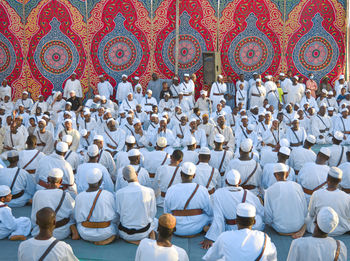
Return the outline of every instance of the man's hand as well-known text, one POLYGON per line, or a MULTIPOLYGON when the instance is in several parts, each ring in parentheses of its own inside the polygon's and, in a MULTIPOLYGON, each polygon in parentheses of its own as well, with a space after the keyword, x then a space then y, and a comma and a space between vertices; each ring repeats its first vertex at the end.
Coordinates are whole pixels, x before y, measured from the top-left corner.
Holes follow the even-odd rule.
POLYGON ((205 249, 209 249, 213 244, 213 241, 212 241, 208 239, 204 239, 204 240, 200 242, 201 248, 205 249))

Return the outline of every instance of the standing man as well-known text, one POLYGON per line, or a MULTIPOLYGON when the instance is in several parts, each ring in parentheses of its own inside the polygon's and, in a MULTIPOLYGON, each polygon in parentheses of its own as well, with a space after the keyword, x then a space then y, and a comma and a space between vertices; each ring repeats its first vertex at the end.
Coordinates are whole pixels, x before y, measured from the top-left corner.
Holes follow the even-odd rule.
POLYGON ((153 95, 153 96, 157 101, 158 104, 160 100, 160 93, 162 89, 162 85, 161 81, 156 73, 153 73, 152 75, 152 79, 148 84, 147 89, 150 89, 152 91, 153 95))
POLYGON ((64 89, 63 97, 67 100, 70 96, 69 95, 71 91, 75 91, 76 96, 82 100, 83 96, 82 87, 80 82, 77 78, 76 80, 76 74, 77 73, 73 72, 70 78, 66 82, 64 89))
POLYGON ((224 79, 222 75, 220 75, 217 77, 217 81, 212 84, 210 92, 210 96, 209 96, 213 103, 212 105, 214 110, 216 110, 217 104, 219 104, 221 99, 225 97, 224 96, 227 92, 227 87, 225 83, 224 84, 224 79))
POLYGON ((122 82, 119 83, 117 87, 116 96, 116 101, 119 106, 127 97, 130 92, 132 95, 133 91, 132 85, 131 83, 127 81, 127 75, 123 74, 122 77, 122 82))
POLYGON ((314 80, 314 76, 313 73, 309 73, 309 78, 306 82, 306 89, 311 91, 311 95, 315 100, 316 98, 316 92, 318 88, 317 84, 314 80))
POLYGON ((97 86, 98 90, 98 94, 101 96, 104 96, 109 100, 112 95, 113 97, 113 88, 109 81, 106 80, 104 75, 100 75, 99 78, 100 81, 97 86))

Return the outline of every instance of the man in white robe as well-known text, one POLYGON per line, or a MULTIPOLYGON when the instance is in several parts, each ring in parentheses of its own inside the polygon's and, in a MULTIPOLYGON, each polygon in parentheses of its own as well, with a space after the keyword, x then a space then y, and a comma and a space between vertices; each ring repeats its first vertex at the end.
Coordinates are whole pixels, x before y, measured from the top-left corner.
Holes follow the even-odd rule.
POLYGON ((27 138, 27 135, 19 131, 19 127, 15 122, 11 124, 10 128, 6 131, 4 141, 4 146, 3 148, 6 153, 6 151, 15 150, 20 151, 24 149, 25 149, 25 142, 27 138))
POLYGON ((164 203, 164 213, 171 213, 176 217, 177 221, 176 230, 175 234, 181 236, 191 236, 200 233, 204 227, 208 225, 212 216, 212 211, 209 194, 206 188, 202 186, 192 182, 196 171, 196 167, 193 163, 185 162, 181 168, 181 175, 182 183, 171 186, 167 191, 164 203))
MULTIPOLYGON (((112 156, 108 151, 104 149, 104 141, 103 136, 99 135, 95 135, 93 139, 93 143, 98 146, 99 152, 98 158, 97 159, 97 163, 99 163, 106 167, 108 171, 111 176, 112 180, 115 180, 115 174, 116 168, 115 163, 112 156)), ((85 159, 86 163, 88 160, 88 159, 86 156, 85 159)))
POLYGON ((299 83, 298 82, 299 78, 298 76, 294 76, 291 80, 292 80, 292 85, 289 85, 287 98, 286 101, 288 103, 297 104, 295 103, 300 103, 305 91, 304 87, 299 83))
POLYGON ((113 91, 114 91, 113 87, 110 82, 106 80, 104 75, 100 75, 99 78, 100 82, 97 85, 98 92, 100 96, 104 96, 108 99, 110 99, 111 96, 113 96, 113 91))
POLYGON ((115 120, 112 118, 107 120, 107 129, 104 129, 104 133, 102 134, 104 139, 104 143, 106 147, 107 152, 108 150, 114 157, 118 152, 122 151, 125 145, 125 141, 126 135, 125 131, 120 128, 117 129, 115 120))
POLYGON ((226 260, 266 260, 277 261, 277 251, 275 246, 268 235, 266 233, 251 229, 255 223, 256 210, 254 206, 248 203, 242 203, 237 206, 237 216, 236 221, 238 230, 226 231, 219 236, 216 241, 203 258, 205 261, 226 260), (232 242, 236 242, 233 245, 232 242))
POLYGON ((234 151, 235 149, 235 142, 234 135, 231 128, 225 125, 225 121, 226 122, 224 115, 220 115, 217 119, 217 125, 213 130, 213 131, 210 136, 209 140, 209 144, 213 149, 214 145, 214 141, 216 134, 220 134, 224 136, 224 148, 230 150, 230 151, 234 151))
POLYGON ((311 148, 315 145, 316 141, 316 139, 313 135, 309 134, 304 142, 304 143, 303 147, 297 147, 292 149, 289 160, 289 164, 294 170, 297 176, 300 170, 304 165, 305 164, 309 162, 315 162, 316 158, 316 154, 315 153, 311 148))
POLYGON ((335 166, 337 167, 343 163, 346 162, 346 154, 348 150, 348 148, 344 146, 341 145, 341 144, 344 139, 344 135, 342 132, 338 131, 335 131, 332 139, 333 145, 329 147, 330 152, 330 157, 328 161, 328 164, 330 167, 335 166))
POLYGON ((2 82, 1 86, 0 87, 0 100, 3 101, 5 96, 8 95, 10 98, 11 99, 12 94, 11 96, 12 91, 10 85, 9 87, 8 82, 5 78, 2 82))
POLYGON ((299 121, 298 119, 294 119, 292 122, 292 126, 288 128, 287 127, 286 135, 286 139, 290 142, 290 146, 293 147, 297 147, 302 146, 307 136, 306 137, 306 132, 304 128, 299 126, 299 121))
POLYGON ((189 128, 186 128, 184 132, 184 137, 183 142, 186 143, 190 140, 191 137, 195 137, 197 146, 195 147, 197 148, 206 147, 207 145, 207 141, 205 133, 205 131, 197 126, 197 121, 195 118, 191 118, 189 122, 189 128))
POLYGON ((127 111, 131 110, 135 111, 136 109, 137 102, 133 97, 133 96, 132 92, 129 92, 124 100, 123 99, 119 109, 121 111, 127 111))
POLYGON ((68 148, 69 148, 64 157, 64 158, 71 166, 74 174, 75 173, 78 167, 78 166, 81 162, 81 158, 77 152, 70 150, 70 148, 72 144, 72 136, 68 135, 64 135, 66 136, 63 136, 62 141, 68 144, 68 148))
POLYGON ((63 97, 67 99, 70 98, 70 92, 74 90, 77 97, 78 98, 82 99, 83 97, 82 87, 80 82, 77 78, 76 80, 76 74, 77 73, 73 72, 70 78, 66 81, 64 89, 63 97))
POLYGON ((333 132, 340 131, 344 134, 344 138, 343 143, 345 145, 349 145, 350 143, 350 117, 348 116, 349 112, 350 111, 346 108, 343 108, 340 113, 341 113, 335 122, 333 130, 335 131, 333 132))
POLYGON ((37 140, 37 149, 43 153, 47 155, 52 153, 54 149, 54 146, 53 133, 46 128, 47 123, 45 119, 41 119, 38 123, 38 127, 34 132, 33 134, 36 136, 37 140))
POLYGON ((332 122, 328 115, 326 115, 326 105, 322 104, 319 109, 318 113, 311 119, 312 133, 317 139, 317 143, 320 144, 326 144, 331 142, 332 129, 332 122))
POLYGON ((117 87, 116 96, 116 100, 118 104, 121 104, 127 97, 129 93, 133 93, 132 83, 131 85, 131 83, 127 81, 127 75, 123 74, 122 77, 122 82, 119 83, 117 87))
POLYGON ((88 189, 78 194, 75 200, 74 214, 79 234, 84 240, 91 241, 96 245, 105 245, 113 242, 117 234, 117 229, 116 224, 117 218, 114 194, 106 190, 102 190, 100 187, 102 183, 102 171, 90 171, 86 178, 89 185, 88 189))
POLYGON ((154 105, 158 105, 157 102, 157 100, 153 97, 152 96, 152 90, 147 90, 146 92, 146 96, 142 99, 141 104, 144 111, 149 114, 152 112, 152 109, 154 105))
POLYGON ((155 234, 154 230, 156 229, 158 220, 155 218, 157 210, 156 205, 156 200, 154 191, 150 188, 140 185, 135 169, 129 165, 123 168, 123 177, 128 182, 127 186, 117 191, 115 196, 116 200, 116 211, 119 217, 120 221, 118 228, 120 237, 131 243, 137 243, 141 240, 148 237, 155 239, 155 234))
POLYGON ((59 188, 62 182, 63 174, 62 170, 55 168, 51 169, 47 180, 49 184, 48 189, 44 190, 39 190, 34 194, 32 206, 31 219, 33 225, 32 236, 34 237, 39 234, 39 228, 36 217, 38 211, 45 207, 49 207, 55 210, 56 216, 56 225, 52 235, 59 240, 62 240, 68 237, 72 234, 72 238, 75 240, 80 238, 79 237, 75 224, 73 216, 73 210, 75 205, 75 201, 70 195, 70 194, 63 191, 59 188))
POLYGON ((80 139, 80 135, 79 131, 73 128, 72 125, 72 120, 70 119, 66 119, 64 122, 64 129, 61 131, 60 131, 58 135, 60 141, 64 135, 68 135, 72 136, 73 139, 72 142, 71 150, 76 152, 79 146, 80 139))
POLYGON ((38 164, 41 159, 41 158, 45 156, 45 154, 41 152, 37 148, 37 140, 36 136, 30 135, 29 135, 26 142, 26 149, 19 152, 19 156, 18 167, 19 167, 25 170, 30 174, 34 174, 37 168, 38 164))
POLYGON ((200 94, 201 95, 196 102, 194 107, 197 108, 199 108, 203 116, 206 112, 207 114, 212 113, 212 103, 210 99, 210 98, 207 97, 207 91, 201 89, 200 94))
POLYGON ((268 100, 269 104, 274 106, 274 108, 277 108, 278 106, 279 100, 279 96, 276 85, 272 79, 272 75, 268 75, 264 77, 269 81, 266 81, 264 85, 264 86, 266 90, 266 97, 268 100))
POLYGON ((257 79, 255 84, 251 87, 249 92, 250 104, 250 108, 255 106, 262 107, 266 96, 266 90, 264 86, 262 86, 262 84, 261 79, 257 79))

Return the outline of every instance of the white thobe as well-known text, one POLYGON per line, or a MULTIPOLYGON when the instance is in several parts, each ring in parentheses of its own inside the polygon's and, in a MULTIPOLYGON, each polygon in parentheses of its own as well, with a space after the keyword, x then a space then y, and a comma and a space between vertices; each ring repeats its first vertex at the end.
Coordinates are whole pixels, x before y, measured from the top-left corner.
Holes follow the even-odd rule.
POLYGON ((260 164, 258 163, 253 159, 247 161, 243 161, 238 158, 236 158, 231 160, 226 168, 226 171, 224 179, 226 178, 226 175, 229 170, 234 169, 238 171, 240 173, 241 177, 241 184, 243 184, 253 172, 254 170, 254 173, 245 185, 252 185, 256 187, 255 189, 251 190, 250 191, 257 195, 259 194, 259 188, 261 185, 262 174, 262 170, 260 164), (257 163, 257 168, 256 166, 257 163))
POLYGON ((119 217, 121 223, 123 227, 130 229, 134 229, 138 230, 143 228, 150 224, 150 226, 148 230, 144 232, 132 234, 128 234, 120 229, 119 232, 120 237, 125 240, 132 241, 140 240, 148 237, 149 233, 157 228, 158 221, 155 217, 157 212, 155 195, 152 189, 141 185, 137 182, 131 182, 125 187, 117 191, 115 195, 116 201, 116 211, 119 217))
POLYGON ((141 91, 139 94, 138 92, 134 92, 133 97, 137 102, 139 104, 141 104, 142 100, 144 96, 141 91))
POLYGON ((281 80, 281 87, 283 91, 284 95, 284 100, 286 101, 285 104, 289 103, 288 102, 288 96, 289 92, 288 94, 290 88, 291 88, 293 83, 292 82, 289 78, 285 78, 282 82, 281 80))
POLYGON ((39 162, 41 159, 41 158, 45 156, 43 153, 36 149, 32 150, 23 150, 19 152, 19 158, 18 167, 23 168, 25 167, 25 170, 34 171, 37 169, 39 162))
POLYGON ((316 158, 316 155, 314 151, 310 149, 306 149, 303 147, 297 147, 292 149, 289 159, 289 163, 292 168, 297 171, 301 171, 299 170, 308 162, 315 162, 316 158))
POLYGON ((312 107, 316 109, 316 110, 318 109, 318 105, 314 97, 310 96, 312 97, 308 98, 305 96, 303 96, 300 102, 301 109, 302 108, 304 108, 304 104, 307 103, 309 103, 309 107, 312 107))
POLYGON ((46 101, 40 102, 41 101, 36 101, 31 110, 31 114, 35 114, 35 112, 38 106, 39 107, 41 108, 42 113, 48 111, 49 106, 47 102, 46 101))
POLYGON ((333 236, 337 236, 342 235, 350 230, 350 196, 344 192, 338 189, 334 191, 330 191, 326 189, 320 189, 312 194, 309 205, 309 214, 306 221, 307 226, 307 230, 309 233, 313 233, 315 225, 314 222, 316 218, 318 213, 322 207, 331 207, 338 214, 339 222, 336 227, 329 235, 333 236))
POLYGON ((27 136, 18 130, 16 134, 13 133, 8 129, 5 134, 4 142, 4 146, 8 146, 13 148, 15 150, 20 151, 24 149, 25 149, 25 144, 28 134, 27 136))
POLYGON ((83 239, 89 241, 100 241, 105 240, 117 234, 117 228, 115 222, 117 218, 115 206, 115 200, 114 195, 110 192, 103 189, 96 203, 93 212, 89 221, 92 222, 104 222, 111 221, 110 227, 102 228, 88 228, 84 227, 81 223, 87 220, 90 211, 94 200, 98 192, 98 191, 89 192, 85 191, 78 194, 75 200, 76 204, 74 210, 74 214, 77 225, 78 232, 83 239))
POLYGON ((91 133, 91 135, 94 135, 95 133, 96 128, 98 127, 96 122, 94 118, 91 118, 89 122, 87 122, 84 118, 83 120, 79 122, 79 131, 83 130, 81 129, 86 129, 87 131, 91 133))
POLYGON ((311 120, 311 125, 312 127, 311 132, 317 139, 317 143, 320 144, 324 144, 329 143, 331 139, 329 135, 332 131, 332 124, 331 119, 327 116, 321 116, 317 114, 311 120), (322 138, 319 136, 323 136, 322 138))
POLYGON ((341 187, 346 189, 350 189, 350 162, 346 162, 340 165, 339 164, 339 168, 343 171, 343 176, 340 185, 341 187))
MULTIPOLYGON (((298 261, 321 260, 334 260, 337 248, 337 244, 335 239, 330 237, 323 238, 309 237, 303 237, 292 241, 287 259, 287 261, 298 261)), ((341 240, 340 242, 340 251, 339 256, 337 260, 340 261, 347 261, 347 248, 341 240)))
MULTIPOLYGON (((167 194, 166 193, 169 187, 176 184, 181 183, 181 176, 180 171, 181 173, 181 167, 166 165, 162 165, 157 169, 156 173, 155 178, 157 189, 158 189, 163 193, 167 194)), ((163 207, 164 199, 165 198, 161 195, 160 194, 157 198, 157 205, 163 207)))
MULTIPOLYGON (((31 215, 31 221, 33 225, 32 236, 34 237, 39 234, 39 227, 36 223, 36 215, 39 210, 45 207, 50 207, 55 211, 62 197, 62 193, 63 193, 61 189, 47 189, 45 190, 40 190, 35 193, 33 199, 31 215)), ((53 234, 54 237, 60 240, 67 238, 71 234, 70 227, 74 223, 73 212, 75 204, 74 200, 69 193, 65 193, 63 202, 61 206, 56 214, 56 222, 66 218, 70 218, 70 221, 65 225, 54 229, 53 234)))
MULTIPOLYGON (((53 242, 57 239, 53 237, 47 240, 39 240, 32 238, 23 242, 19 245, 18 254, 18 261, 26 261, 39 260, 39 259, 53 242)), ((63 241, 59 241, 46 257, 45 260, 55 261, 59 261, 63 260, 68 261, 78 261, 72 250, 71 246, 63 241)))
MULTIPOLYGON (((238 229, 237 225, 232 225, 226 224, 226 220, 236 219, 236 211, 237 205, 243 202, 244 190, 240 187, 233 187, 231 186, 218 189, 213 195, 213 209, 214 217, 211 225, 205 236, 208 240, 216 241, 220 234, 225 231, 238 229)), ((264 216, 264 208, 261 203, 258 197, 253 194, 250 191, 246 190, 246 198, 244 202, 251 204, 256 207, 256 217, 255 215, 256 222, 252 229, 263 230, 264 228, 264 224, 263 220, 264 216)))
POLYGON ((11 92, 11 87, 8 85, 5 86, 5 88, 2 84, 0 87, 0 100, 4 100, 4 99, 6 95, 10 97, 10 101, 12 97, 11 92))
POLYGON ((112 181, 111 177, 107 170, 102 164, 98 163, 91 163, 87 162, 80 165, 79 166, 75 175, 75 180, 77 187, 77 189, 78 193, 82 192, 88 189, 89 187, 87 180, 87 176, 89 172, 89 170, 95 169, 99 169, 102 173, 102 180, 101 188, 111 192, 114 192, 114 185, 112 181))
MULTIPOLYGON (((96 163, 99 163, 103 165, 108 171, 111 176, 112 179, 114 179, 116 168, 115 163, 111 155, 108 151, 102 149, 99 153, 98 162, 96 163)), ((85 157, 85 161, 86 163, 89 159, 88 156, 85 157)))
POLYGON ((196 169, 196 174, 193 180, 193 182, 194 182, 207 188, 208 192, 212 190, 221 187, 221 178, 220 174, 216 168, 212 167, 207 163, 206 163, 201 162, 197 164, 196 169), (210 178, 213 170, 213 174, 211 180, 210 178))
POLYGON ((243 108, 246 108, 247 107, 247 103, 248 95, 246 90, 242 90, 238 89, 236 93, 236 107, 239 103, 243 103, 243 108))
POLYGON ((18 99, 16 102, 16 108, 18 108, 20 104, 23 104, 25 108, 25 109, 30 111, 34 103, 32 99, 28 97, 28 98, 24 100, 22 99, 18 99))
MULTIPOLYGON (((317 164, 314 162, 308 162, 301 168, 297 178, 299 184, 304 188, 311 190, 315 189, 317 187, 326 181, 330 167, 326 165, 321 165, 317 164)), ((305 193, 306 198, 308 203, 309 201, 311 196, 305 193)))
POLYGON ((228 146, 229 150, 234 151, 235 149, 235 139, 231 128, 225 125, 224 128, 225 129, 222 129, 218 126, 214 127, 212 132, 209 138, 209 144, 212 148, 216 147, 214 145, 214 140, 217 133, 221 134, 223 135, 225 139, 224 142, 227 142, 227 148, 228 146))
POLYGON ((211 87, 210 94, 209 96, 213 103, 213 109, 215 112, 218 103, 220 103, 220 101, 223 97, 224 99, 224 95, 227 91, 227 87, 225 83, 214 82, 211 87), (220 95, 215 95, 215 94, 219 94, 220 95))
POLYGON ((198 155, 199 155, 197 151, 195 150, 189 150, 186 148, 184 148, 183 152, 183 156, 182 165, 185 162, 193 162, 191 163, 197 164, 198 162, 198 155))
MULTIPOLYGON (((203 213, 199 215, 191 216, 176 216, 176 232, 173 233, 176 235, 184 236, 187 235, 194 235, 200 233, 203 229, 204 226, 208 225, 212 216, 212 210, 211 206, 209 193, 205 187, 199 185, 198 189, 190 202, 187 207, 187 209, 202 209, 203 213)), ((173 210, 183 210, 185 205, 187 201, 190 197, 197 185, 196 183, 180 183, 170 187, 167 192, 164 202, 164 213, 172 213, 173 210)))
POLYGON ((120 128, 118 128, 118 129, 114 131, 110 131, 109 129, 104 129, 103 138, 104 136, 104 148, 111 151, 116 151, 118 152, 124 149, 125 143, 126 134, 124 130, 120 128), (108 146, 109 145, 110 145, 117 148, 115 149, 113 149, 108 146))
POLYGON ((265 237, 266 235, 266 246, 260 261, 277 261, 277 251, 275 246, 268 235, 260 231, 247 229, 242 229, 240 230, 223 232, 216 241, 203 258, 203 259, 207 261, 226 260, 234 261, 251 260, 255 260, 261 253, 263 248, 265 237), (233 245, 232 242, 236 242, 233 245))
POLYGON ((144 111, 148 112, 152 112, 152 109, 153 105, 157 105, 157 101, 154 97, 148 98, 148 96, 147 96, 143 98, 141 102, 142 107, 144 111))
POLYGON ((37 137, 37 143, 42 144, 40 143, 45 143, 45 146, 37 146, 37 149, 47 155, 52 153, 54 149, 54 143, 53 134, 51 131, 47 130, 46 129, 45 133, 41 133, 39 130, 35 130, 37 131, 34 131, 34 135, 37 137))
POLYGON ((127 111, 131 110, 135 111, 136 109, 137 101, 134 99, 131 100, 131 101, 127 98, 123 100, 120 106, 119 111, 127 111))
POLYGON ((223 150, 219 151, 211 150, 211 157, 209 163, 209 165, 213 167, 219 171, 219 173, 221 173, 223 175, 227 169, 228 171, 228 165, 232 158, 233 158, 233 154, 231 151, 227 151, 223 150))
POLYGON ((79 154, 76 152, 70 150, 69 149, 65 155, 64 159, 70 164, 72 168, 74 173, 75 173, 79 165, 82 161, 82 160, 79 154))
POLYGON ((209 114, 210 113, 212 112, 212 105, 210 99, 206 97, 204 100, 202 97, 199 97, 195 104, 194 108, 199 108, 202 115, 205 113, 209 114))
POLYGON ((191 81, 187 82, 189 83, 183 82, 180 85, 180 91, 183 92, 184 96, 183 99, 184 100, 188 101, 189 104, 191 108, 194 106, 193 99, 193 95, 195 90, 195 86, 193 82, 191 81), (185 96, 185 95, 189 95, 187 94, 192 94, 189 96, 185 96))
POLYGON ((81 98, 83 97, 82 87, 80 81, 76 79, 73 81, 72 79, 68 79, 66 82, 64 89, 63 96, 65 98, 70 98, 70 93, 71 91, 75 91, 76 97, 81 98))
POLYGON ((23 217, 15 218, 12 214, 12 209, 2 202, 0 202, 0 239, 3 239, 9 237, 20 235, 27 236, 30 234, 31 226, 31 222, 29 218, 27 217, 23 217))
MULTIPOLYGON (((35 192, 35 184, 33 179, 30 174, 26 171, 20 168, 18 175, 14 184, 11 190, 11 194, 16 195, 22 191, 25 193, 20 197, 12 200, 7 204, 11 207, 22 207, 31 199, 35 192)), ((6 185, 10 187, 18 170, 18 166, 13 168, 0 168, 0 185, 6 185)))
POLYGON ((279 99, 279 95, 278 93, 276 84, 272 81, 267 81, 264 86, 266 90, 266 97, 268 100, 269 104, 274 106, 274 108, 276 108, 278 107, 279 99))
POLYGON ((64 135, 71 135, 73 139, 72 143, 70 147, 71 150, 76 151, 77 151, 77 150, 79 146, 80 139, 80 135, 79 131, 75 130, 77 129, 72 129, 69 131, 68 131, 65 129, 63 129, 60 133, 62 134, 62 138, 64 135))
POLYGON ((296 85, 290 85, 288 89, 288 93, 286 101, 286 103, 294 103, 292 104, 300 103, 301 100, 304 94, 304 90, 305 91, 302 85, 297 83, 296 85))
MULTIPOLYGON (((262 180, 262 187, 265 189, 269 188, 271 186, 275 183, 277 182, 277 181, 274 175, 274 166, 277 164, 275 163, 269 163, 265 165, 263 169, 262 180)), ((290 181, 296 181, 295 173, 292 167, 288 166, 288 175, 287 180, 290 181)))
POLYGON ((254 107, 255 106, 262 107, 263 105, 264 100, 266 96, 266 91, 265 87, 261 86, 259 86, 259 87, 254 84, 250 89, 249 93, 250 101, 250 108, 254 107))
POLYGON ((146 238, 142 240, 141 241, 137 249, 136 254, 135 261, 150 261, 148 260, 157 261, 188 261, 189 259, 187 254, 185 250, 175 245, 173 245, 169 247, 159 246, 156 241, 151 239, 146 238))
POLYGON ((37 168, 35 174, 35 180, 37 184, 36 187, 37 190, 41 190, 44 189, 43 187, 38 184, 40 179, 41 180, 47 183, 47 178, 50 171, 54 168, 58 168, 62 170, 63 172, 62 184, 64 184, 68 185, 67 193, 68 191, 72 196, 74 198, 76 194, 76 186, 74 180, 74 176, 72 168, 70 164, 65 160, 64 161, 64 157, 59 155, 55 153, 53 153, 49 155, 44 157, 40 160, 37 168))
POLYGON ((113 90, 114 90, 110 82, 105 80, 104 82, 99 82, 97 85, 98 92, 100 96, 105 96, 107 100, 111 98, 109 97, 113 95, 113 90))
MULTIPOLYGON (((143 186, 147 187, 151 187, 151 182, 148 171, 144 168, 139 165, 131 165, 135 170, 138 178, 138 182, 143 186)), ((115 186, 115 191, 117 191, 124 187, 128 186, 128 182, 124 179, 123 174, 123 168, 119 168, 121 169, 118 169, 117 174, 115 186)))
POLYGON ((291 146, 292 147, 293 147, 292 144, 296 144, 301 143, 300 147, 301 146, 302 146, 307 136, 306 133, 305 129, 301 127, 299 127, 299 129, 295 131, 290 128, 287 129, 286 134, 286 139, 290 142, 291 146))
POLYGON ((132 84, 129 82, 120 82, 117 87, 116 96, 116 101, 117 99, 120 104, 124 99, 126 99, 128 95, 128 93, 133 93, 133 91, 132 84))
POLYGON ((170 99, 167 101, 166 102, 164 99, 160 100, 159 105, 159 112, 161 113, 165 111, 166 112, 171 115, 173 111, 175 106, 173 100, 170 100, 170 99), (169 110, 171 111, 168 111, 169 110))
POLYGON ((345 162, 346 162, 346 154, 348 150, 348 148, 344 146, 334 144, 331 146, 327 148, 331 151, 330 156, 328 161, 328 165, 331 167, 333 166, 337 166, 336 167, 345 162))
POLYGON ((203 147, 207 147, 207 141, 206 137, 205 132, 204 130, 199 128, 200 129, 195 130, 194 134, 193 132, 192 134, 189 128, 187 128, 184 133, 184 137, 183 141, 186 145, 189 142, 192 136, 196 139, 196 142, 197 146, 203 147))
MULTIPOLYGON (((341 116, 336 118, 333 130, 334 132, 336 131, 340 131, 344 133, 345 132, 350 131, 350 117, 347 117, 346 119, 341 116)), ((343 141, 343 144, 345 144, 349 145, 350 143, 350 134, 344 134, 344 135, 346 138, 347 139, 343 141)))
POLYGON ((277 232, 284 233, 291 233, 299 231, 302 227, 304 225, 304 221, 307 215, 307 204, 305 196, 302 189, 300 185, 292 181, 279 181, 274 184, 268 188, 265 192, 264 208, 265 210, 265 222, 273 227, 277 232))

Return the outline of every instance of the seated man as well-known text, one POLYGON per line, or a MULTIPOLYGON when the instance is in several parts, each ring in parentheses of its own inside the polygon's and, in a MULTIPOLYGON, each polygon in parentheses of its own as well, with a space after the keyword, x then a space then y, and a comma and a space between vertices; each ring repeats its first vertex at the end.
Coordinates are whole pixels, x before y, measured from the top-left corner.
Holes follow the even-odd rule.
POLYGON ((305 196, 300 185, 295 182, 287 180, 288 167, 282 163, 276 163, 273 170, 277 182, 270 186, 265 192, 265 222, 273 227, 280 235, 292 235, 302 229, 304 225, 304 221, 307 215, 307 206, 305 196))
POLYGON ((212 211, 209 194, 206 188, 193 182, 196 170, 196 166, 192 163, 186 161, 181 168, 181 175, 182 183, 171 186, 167 191, 164 202, 164 213, 172 213, 177 218, 176 235, 183 236, 194 236, 201 232, 205 226, 209 224, 212 215, 212 211))
POLYGON ((256 221, 253 228, 257 230, 264 230, 264 225, 263 221, 264 213, 264 209, 258 197, 248 190, 243 189, 238 185, 241 181, 239 171, 232 169, 227 173, 225 181, 226 186, 217 190, 213 196, 213 210, 214 216, 212 224, 206 234, 205 239, 201 242, 203 249, 208 249, 219 236, 222 232, 237 229, 237 222, 236 215, 237 207, 240 203, 244 203, 246 202, 252 204, 256 208, 257 214, 255 218, 256 221))
POLYGON ((157 240, 148 239, 146 238, 141 241, 136 253, 135 261, 149 261, 147 260, 158 261, 172 260, 183 261, 188 261, 189 259, 185 250, 171 243, 172 236, 175 229, 176 223, 176 218, 170 214, 164 214, 159 217, 158 226, 158 236, 157 240))
POLYGON ((62 183, 63 174, 62 170, 57 168, 51 169, 47 179, 49 186, 46 190, 38 190, 35 194, 33 198, 32 210, 31 215, 31 220, 34 227, 32 232, 32 236, 36 237, 39 233, 39 227, 37 223, 37 214, 41 209, 46 207, 50 208, 55 209, 55 212, 57 220, 53 231, 52 232, 55 238, 61 240, 67 238, 71 233, 74 240, 79 239, 79 235, 75 225, 75 222, 73 216, 73 211, 75 203, 74 199, 66 192, 59 189, 62 183))
POLYGON ((19 156, 18 167, 27 171, 28 173, 33 174, 35 173, 37 167, 40 160, 45 154, 41 152, 37 148, 37 137, 32 135, 29 135, 26 142, 26 149, 19 152, 19 156))
POLYGON ((102 182, 102 172, 90 172, 87 177, 87 181, 89 185, 88 189, 78 194, 76 198, 76 203, 74 211, 78 231, 80 235, 84 240, 91 241, 96 245, 105 245, 113 242, 116 236, 117 232, 116 224, 115 224, 117 216, 116 215, 114 195, 109 191, 100 189, 102 182))
POLYGON ((26 238, 30 233, 31 228, 31 224, 30 219, 26 217, 22 217, 16 218, 12 215, 12 211, 10 207, 6 203, 10 202, 12 198, 11 191, 9 187, 5 185, 0 185, 0 239, 8 238, 13 241, 20 240, 26 240, 26 238))
POLYGON ((211 248, 207 252, 203 259, 207 261, 226 260, 266 260, 277 261, 277 252, 274 244, 266 233, 260 231, 252 230, 252 228, 255 222, 255 217, 256 211, 253 205, 246 203, 240 203, 237 207, 237 217, 236 219, 238 230, 228 231, 222 233, 211 248))
POLYGON ((44 260, 66 260, 73 261, 78 260, 74 254, 72 249, 70 245, 62 241, 59 241, 52 235, 56 225, 56 215, 53 209, 46 207, 39 210, 36 214, 36 222, 40 229, 39 234, 35 237, 23 242, 19 245, 18 254, 18 260, 21 261, 44 260))
POLYGON ((153 189, 140 185, 135 169, 130 165, 123 168, 123 177, 128 182, 127 186, 117 191, 115 196, 116 200, 116 211, 120 219, 119 230, 120 237, 130 243, 139 244, 140 240, 149 237, 155 240, 155 235, 154 230, 156 226, 157 220, 155 217, 157 212, 155 195, 153 189))
POLYGON ((336 212, 332 208, 328 207, 322 207, 317 215, 317 219, 315 219, 315 226, 311 237, 305 237, 294 240, 291 245, 288 256, 287 261, 298 261, 321 260, 334 260, 343 261, 347 260, 347 249, 342 241, 333 239, 332 237, 328 237, 328 234, 332 232, 337 226, 339 222, 339 218, 336 212))

